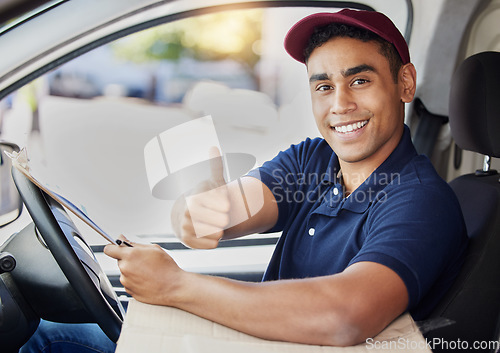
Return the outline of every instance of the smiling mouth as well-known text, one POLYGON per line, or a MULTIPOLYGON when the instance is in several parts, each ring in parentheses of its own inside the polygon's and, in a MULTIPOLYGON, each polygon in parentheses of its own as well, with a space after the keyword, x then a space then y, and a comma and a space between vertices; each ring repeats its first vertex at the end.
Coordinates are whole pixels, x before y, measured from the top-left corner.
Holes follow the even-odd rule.
POLYGON ((347 134, 352 133, 364 127, 368 122, 368 120, 364 120, 366 121, 361 121, 354 123, 343 125, 332 127, 336 130, 335 131, 340 133, 347 134))

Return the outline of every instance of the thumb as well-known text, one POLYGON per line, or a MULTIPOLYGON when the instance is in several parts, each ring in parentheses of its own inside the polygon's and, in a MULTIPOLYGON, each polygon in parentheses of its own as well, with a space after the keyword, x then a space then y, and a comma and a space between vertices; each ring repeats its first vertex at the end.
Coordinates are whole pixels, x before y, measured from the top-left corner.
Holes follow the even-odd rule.
POLYGON ((214 146, 209 149, 210 166, 211 172, 211 180, 216 183, 217 186, 225 185, 226 183, 224 176, 224 170, 222 158, 220 151, 217 147, 214 146))

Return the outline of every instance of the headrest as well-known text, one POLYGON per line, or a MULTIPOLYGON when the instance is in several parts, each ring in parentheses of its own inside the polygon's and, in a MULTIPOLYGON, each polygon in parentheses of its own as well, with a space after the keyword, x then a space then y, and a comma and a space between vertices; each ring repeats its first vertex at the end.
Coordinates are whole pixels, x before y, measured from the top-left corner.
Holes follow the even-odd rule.
POLYGON ((459 66, 452 78, 449 105, 449 115, 452 134, 457 144, 463 149, 473 151, 493 157, 500 157, 500 52, 484 52, 469 57, 459 66))

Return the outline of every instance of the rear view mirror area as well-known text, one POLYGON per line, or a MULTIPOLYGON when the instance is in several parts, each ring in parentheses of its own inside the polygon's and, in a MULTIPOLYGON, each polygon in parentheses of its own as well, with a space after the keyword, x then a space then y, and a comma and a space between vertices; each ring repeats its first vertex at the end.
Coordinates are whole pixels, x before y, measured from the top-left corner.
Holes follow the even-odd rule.
POLYGON ((22 209, 22 201, 13 181, 11 173, 12 163, 5 153, 19 152, 19 147, 15 144, 3 141, 0 141, 0 228, 14 221, 20 216, 22 209))

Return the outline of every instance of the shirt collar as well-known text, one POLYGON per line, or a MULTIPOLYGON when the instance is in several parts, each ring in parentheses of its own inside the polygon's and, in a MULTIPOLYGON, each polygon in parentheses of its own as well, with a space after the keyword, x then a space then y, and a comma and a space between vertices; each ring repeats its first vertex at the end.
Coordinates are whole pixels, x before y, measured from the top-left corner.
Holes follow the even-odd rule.
MULTIPOLYGON (((380 192, 395 178, 409 161, 417 155, 416 151, 411 140, 411 135, 408 127, 404 124, 404 129, 402 137, 396 148, 382 164, 345 200, 342 207, 353 212, 362 213, 369 207, 372 202, 383 196, 380 192)), ((331 173, 326 173, 323 181, 330 183, 340 183, 340 167, 337 156, 333 153, 330 162, 331 173)))

